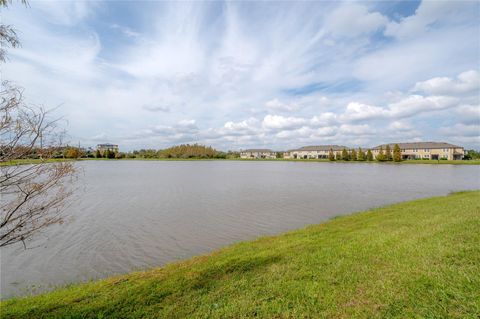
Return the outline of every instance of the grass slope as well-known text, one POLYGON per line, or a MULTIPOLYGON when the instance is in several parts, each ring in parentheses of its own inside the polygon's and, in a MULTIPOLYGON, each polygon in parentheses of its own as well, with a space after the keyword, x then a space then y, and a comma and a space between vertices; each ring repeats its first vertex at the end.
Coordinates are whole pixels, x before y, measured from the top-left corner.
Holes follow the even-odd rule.
POLYGON ((202 256, 149 271, 139 272, 90 283, 75 285, 38 296, 6 300, 1 303, 1 318, 239 318, 250 317, 273 318, 394 318, 447 318, 479 318, 480 312, 480 191, 456 193, 448 196, 403 203, 335 219, 325 223, 273 237, 266 237, 250 242, 245 242, 228 247, 206 256, 202 256))

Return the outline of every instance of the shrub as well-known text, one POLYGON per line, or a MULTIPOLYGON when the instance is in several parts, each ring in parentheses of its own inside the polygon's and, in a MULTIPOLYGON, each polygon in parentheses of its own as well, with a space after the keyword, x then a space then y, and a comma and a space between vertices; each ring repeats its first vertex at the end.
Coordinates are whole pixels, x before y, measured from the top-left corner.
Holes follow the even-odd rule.
POLYGON ((386 160, 385 155, 383 149, 383 148, 384 147, 380 146, 379 152, 377 156, 376 155, 376 160, 379 161, 384 161, 386 160))

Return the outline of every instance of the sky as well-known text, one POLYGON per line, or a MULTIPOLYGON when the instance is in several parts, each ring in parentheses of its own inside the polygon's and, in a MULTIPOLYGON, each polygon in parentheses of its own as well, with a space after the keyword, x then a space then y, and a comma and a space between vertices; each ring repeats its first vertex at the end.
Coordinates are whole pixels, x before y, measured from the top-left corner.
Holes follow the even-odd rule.
POLYGON ((213 1, 204 2, 54 1, 30 1, 28 8, 16 2, 1 11, 1 22, 16 27, 22 44, 21 48, 9 49, 7 63, 1 66, 1 80, 10 80, 24 88, 27 102, 55 109, 54 115, 64 118, 70 144, 89 147, 101 143, 119 144, 121 150, 148 148, 159 149, 182 143, 202 143, 223 150, 238 150, 248 148, 267 148, 285 150, 307 145, 338 144, 354 147, 370 147, 389 142, 426 141, 444 141, 480 150, 480 1, 424 1, 336 2, 321 1, 297 2, 213 1))

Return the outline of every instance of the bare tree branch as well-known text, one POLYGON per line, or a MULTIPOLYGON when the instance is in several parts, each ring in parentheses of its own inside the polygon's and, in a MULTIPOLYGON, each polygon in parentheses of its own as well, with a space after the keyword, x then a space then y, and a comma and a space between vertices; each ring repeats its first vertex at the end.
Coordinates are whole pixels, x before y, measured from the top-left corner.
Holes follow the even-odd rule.
POLYGON ((52 158, 54 151, 62 147, 63 132, 57 125, 57 120, 50 118, 50 113, 42 107, 28 105, 23 101, 22 90, 8 82, 1 82, 2 87, 0 91, 0 170, 0 247, 20 242, 26 247, 26 241, 39 231, 48 226, 63 223, 62 209, 66 199, 73 193, 69 183, 76 174, 72 162, 65 162, 49 163, 48 159, 52 158), (33 153, 39 154, 41 160, 33 164, 19 165, 15 160, 29 157, 33 153))

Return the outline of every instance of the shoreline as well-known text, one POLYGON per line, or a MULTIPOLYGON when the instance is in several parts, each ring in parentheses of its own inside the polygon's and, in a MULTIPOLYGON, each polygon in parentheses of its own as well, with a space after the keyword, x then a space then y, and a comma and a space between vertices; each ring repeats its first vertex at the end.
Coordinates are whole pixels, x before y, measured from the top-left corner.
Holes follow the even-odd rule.
POLYGON ((134 272, 91 282, 74 284, 35 296, 15 297, 0 302, 4 318, 35 318, 44 316, 91 316, 102 312, 106 317, 123 314, 127 317, 141 317, 154 318, 160 314, 169 317, 197 316, 202 317, 227 317, 249 316, 254 309, 260 317, 278 317, 299 315, 316 316, 388 316, 393 314, 408 317, 414 314, 428 316, 471 315, 465 302, 476 303, 469 293, 480 287, 478 276, 470 278, 470 286, 466 287, 462 278, 478 274, 480 257, 480 234, 474 232, 480 224, 480 191, 469 191, 405 202, 334 218, 325 222, 280 234, 237 243, 207 254, 146 271, 134 272), (453 285, 460 296, 449 295, 442 290, 445 284, 453 285), (447 307, 438 301, 440 296, 446 297, 453 306, 447 307), (448 271, 451 265, 455 265, 453 274, 448 271), (461 267, 462 276, 455 275, 461 267), (257 307, 255 300, 263 300, 257 307), (321 299, 321 304, 310 303, 321 299), (428 286, 423 286, 428 276, 428 286), (404 296, 405 289, 410 295, 404 296), (400 302, 401 306, 391 307, 400 302), (291 312, 292 308, 301 312, 291 312))
MULTIPOLYGON (((480 160, 405 160, 400 162, 386 161, 349 161, 339 160, 331 161, 327 159, 285 159, 281 158, 277 159, 250 159, 234 158, 230 159, 212 158, 128 158, 118 159, 96 158, 81 158, 77 159, 48 159, 43 162, 49 163, 69 161, 150 161, 182 161, 180 162, 189 161, 231 161, 254 162, 295 162, 318 163, 350 163, 373 164, 399 165, 406 164, 419 164, 442 165, 480 165, 480 160)), ((12 161, 0 163, 0 167, 5 166, 24 165, 41 163, 43 160, 35 159, 21 159, 12 161)))

